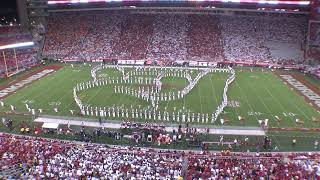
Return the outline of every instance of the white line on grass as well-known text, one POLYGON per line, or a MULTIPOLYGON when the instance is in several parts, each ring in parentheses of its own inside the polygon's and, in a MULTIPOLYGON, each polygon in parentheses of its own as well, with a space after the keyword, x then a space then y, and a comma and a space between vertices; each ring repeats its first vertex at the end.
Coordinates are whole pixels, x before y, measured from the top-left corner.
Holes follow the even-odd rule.
MULTIPOLYGON (((285 111, 286 113, 286 110, 279 100, 276 98, 274 98, 274 97, 268 88, 265 88, 273 99, 275 99, 282 108, 284 113, 285 111)), ((308 116, 295 104, 297 103, 292 103, 290 104, 294 104, 294 107, 302 114, 303 114, 306 119, 308 119, 308 116)), ((292 102, 291 99, 292 98, 287 98, 290 99, 291 102, 292 102)), ((287 88, 289 88, 288 85, 287 88)), ((289 119, 292 120, 292 118, 289 119)))
MULTIPOLYGON (((198 88, 198 93, 200 101, 201 113, 203 113, 203 109, 202 105, 201 94, 199 84, 201 80, 199 80, 199 83, 198 83, 196 88, 198 88)), ((199 73, 200 73, 200 72, 199 71, 199 73)))
MULTIPOLYGON (((216 95, 215 86, 212 84, 214 84, 211 77, 209 78, 210 80, 212 89, 214 93, 214 97, 216 104, 216 108, 218 106, 217 93, 216 95)), ((213 111, 214 113, 214 108, 213 111)), ((215 75, 214 76, 215 78, 215 75)))
MULTIPOLYGON (((16 105, 23 99, 27 97, 32 97, 34 101, 35 100, 39 97, 40 97, 44 94, 49 94, 48 91, 44 90, 45 91, 40 91, 43 93, 39 93, 37 89, 42 86, 42 84, 38 84, 40 83, 44 83, 45 82, 41 80, 44 80, 50 76, 46 76, 46 77, 40 79, 28 85, 27 86, 29 87, 23 87, 22 89, 18 90, 18 93, 20 93, 26 90, 28 91, 29 89, 29 93, 24 93, 22 94, 24 95, 20 96, 14 100, 13 99, 12 105, 16 105), (38 83, 36 85, 40 86, 38 87, 34 87, 34 85, 33 83, 38 83), (38 94, 34 96, 33 94, 38 94), (30 86, 33 85, 33 87, 30 86)), ((58 83, 57 82, 59 83, 65 79, 63 78, 59 78, 61 77, 56 74, 50 74, 51 76, 52 79, 58 79, 58 80, 54 82, 58 83)), ((13 96, 8 96, 8 98, 11 98, 13 96)), ((51 88, 50 90, 52 90, 51 88)), ((46 97, 48 96, 44 96, 46 97)), ((49 98, 45 98, 47 99, 49 98)))
MULTIPOLYGON (((270 109, 264 102, 260 97, 261 96, 257 95, 256 91, 254 89, 256 89, 251 87, 251 89, 253 89, 254 93, 260 102, 264 105, 267 110, 267 112, 268 110, 271 116, 272 116, 272 111, 270 109)), ((278 138, 275 138, 276 142, 278 145, 278 147, 281 147, 281 145, 277 139, 278 138)))

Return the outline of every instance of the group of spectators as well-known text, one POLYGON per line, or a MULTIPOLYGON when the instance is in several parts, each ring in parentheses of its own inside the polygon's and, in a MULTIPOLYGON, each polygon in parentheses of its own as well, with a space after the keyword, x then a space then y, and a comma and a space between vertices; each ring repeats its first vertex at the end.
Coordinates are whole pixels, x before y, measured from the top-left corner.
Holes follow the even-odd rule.
POLYGON ((276 179, 316 179, 320 177, 319 159, 320 153, 287 153, 283 154, 277 153, 232 153, 227 151, 219 153, 199 152, 167 151, 125 147, 110 147, 105 145, 93 144, 84 144, 77 142, 63 141, 4 134, 0 134, 0 173, 13 166, 23 167, 26 170, 22 172, 16 177, 6 177, 9 178, 24 178, 28 179, 39 178, 90 178, 121 179, 178 179, 183 177, 186 179, 224 179, 228 178, 241 179, 257 179, 261 178, 276 179))
MULTIPOLYGON (((9 37, 15 35, 25 35, 25 34, 21 26, 20 26, 14 25, 16 26, 1 26, 0 29, 0 37, 9 37)), ((3 43, 4 42, 1 42, 1 46, 3 43)), ((18 36, 17 40, 19 38, 18 36)))
POLYGON ((189 162, 188 179, 218 179, 222 178, 247 179, 318 179, 320 177, 319 154, 305 153, 273 154, 257 154, 249 157, 240 153, 230 156, 227 154, 223 155, 223 154, 196 155, 189 158, 189 162))
POLYGON ((0 172, 12 166, 17 165, 22 167, 26 167, 26 171, 19 176, 19 178, 31 179, 36 178, 68 178, 88 178, 123 179, 178 179, 181 173, 183 158, 182 153, 166 152, 160 152, 149 149, 139 149, 124 147, 110 147, 102 145, 92 144, 80 144, 73 142, 68 142, 28 137, 16 136, 4 134, 0 134, 0 172))
POLYGON ((121 128, 124 129, 135 129, 144 130, 159 131, 163 132, 165 131, 165 127, 164 125, 160 125, 155 123, 151 123, 145 122, 147 123, 142 123, 127 121, 128 122, 124 122, 121 124, 121 128))
POLYGON ((190 23, 190 27, 188 30, 188 35, 190 40, 187 41, 188 55, 188 59, 198 61, 224 61, 223 42, 221 31, 219 25, 219 18, 213 18, 210 16, 188 16, 188 20, 190 23))
POLYGON ((222 35, 225 43, 224 46, 224 50, 226 58, 231 61, 276 61, 291 60, 300 61, 299 57, 292 57, 289 59, 280 59, 271 55, 270 50, 270 43, 286 43, 291 45, 300 47, 304 40, 304 38, 306 23, 307 22, 305 18, 296 18, 280 17, 276 18, 264 17, 235 17, 226 17, 221 21, 222 29, 222 35))
POLYGON ((307 66, 305 70, 305 73, 307 73, 315 76, 319 78, 320 78, 320 65, 313 65, 311 66, 307 66))
POLYGON ((250 16, 246 17, 207 15, 159 14, 130 14, 114 11, 116 12, 81 12, 53 13, 49 17, 44 54, 48 56, 68 59, 88 61, 93 60, 110 59, 147 59, 169 61, 185 60, 218 61, 280 61, 284 60, 299 61, 299 57, 292 57, 285 59, 270 52, 273 43, 286 43, 299 48, 304 41, 305 28, 307 18, 301 17, 278 17, 250 16))

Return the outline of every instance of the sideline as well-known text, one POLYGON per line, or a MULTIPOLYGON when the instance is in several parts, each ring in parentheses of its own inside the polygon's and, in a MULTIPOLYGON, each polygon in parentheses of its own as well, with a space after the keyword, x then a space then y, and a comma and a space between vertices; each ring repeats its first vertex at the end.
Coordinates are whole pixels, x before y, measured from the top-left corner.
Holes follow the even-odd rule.
MULTIPOLYGON (((89 121, 84 121, 65 119, 56 118, 44 117, 39 117, 34 120, 34 122, 47 123, 54 123, 66 125, 84 126, 87 127, 96 127, 96 128, 100 127, 114 129, 120 129, 121 127, 121 122, 117 122, 117 121, 114 122, 110 121, 102 123, 89 121)), ((209 128, 209 134, 216 135, 233 135, 252 136, 265 136, 266 134, 264 130, 259 128, 251 128, 253 127, 248 128, 242 127, 241 129, 229 128, 209 128)), ((168 132, 173 132, 173 130, 179 128, 175 126, 165 126, 165 131, 168 132)), ((202 132, 206 133, 208 128, 198 128, 199 131, 202 132)))

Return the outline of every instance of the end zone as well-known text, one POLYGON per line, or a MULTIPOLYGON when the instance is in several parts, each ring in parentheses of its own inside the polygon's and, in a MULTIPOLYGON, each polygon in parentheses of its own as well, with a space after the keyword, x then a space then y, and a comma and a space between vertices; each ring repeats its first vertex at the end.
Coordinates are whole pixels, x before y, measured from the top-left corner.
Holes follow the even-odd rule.
POLYGON ((47 66, 40 69, 36 71, 26 75, 14 82, 4 86, 0 87, 0 99, 3 99, 8 96, 14 93, 18 90, 21 89, 27 85, 31 84, 31 83, 44 77, 62 68, 64 66, 60 66, 54 65, 56 66, 47 66))

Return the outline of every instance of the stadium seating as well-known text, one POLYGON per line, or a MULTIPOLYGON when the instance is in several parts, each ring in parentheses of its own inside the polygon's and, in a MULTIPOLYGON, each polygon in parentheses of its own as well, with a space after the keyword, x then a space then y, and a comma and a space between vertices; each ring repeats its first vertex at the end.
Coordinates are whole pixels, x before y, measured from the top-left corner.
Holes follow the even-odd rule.
POLYGON ((301 61, 301 56, 291 55, 288 57, 279 56, 272 53, 273 43, 283 43, 289 46, 298 47, 297 53, 301 54, 300 50, 304 37, 304 27, 307 19, 299 17, 292 17, 288 18, 280 17, 275 18, 258 16, 246 17, 204 15, 162 14, 129 14, 118 12, 111 13, 109 12, 81 12, 81 14, 67 12, 69 13, 58 13, 52 14, 49 18, 48 31, 46 35, 46 42, 44 52, 45 55, 53 57, 68 59, 88 61, 108 58, 119 59, 147 59, 167 61, 174 61, 181 60, 188 61, 192 60, 205 61, 249 61, 290 63, 293 64, 301 61))
POLYGON ((224 179, 228 178, 249 179, 269 178, 270 179, 306 179, 310 178, 315 179, 320 177, 320 172, 319 163, 320 153, 314 153, 237 153, 225 152, 217 153, 162 151, 150 149, 145 149, 125 147, 112 147, 96 144, 83 144, 76 142, 63 141, 4 134, 0 134, 0 154, 1 158, 0 169, 0 176, 10 177, 10 173, 6 175, 2 172, 12 172, 21 178, 31 179, 36 178, 82 178, 86 177, 91 178, 132 179, 156 179, 163 178, 176 179, 182 176, 188 179, 224 179))
POLYGON ((188 32, 189 39, 191 40, 187 41, 188 53, 188 59, 192 60, 209 61, 223 61, 225 58, 223 52, 223 42, 221 38, 221 30, 218 25, 219 23, 219 19, 213 18, 209 16, 203 15, 189 15, 190 28, 188 32), (210 26, 207 25, 210 24, 210 26))
POLYGON ((15 34, 22 34, 23 32, 23 28, 22 30, 21 26, 0 26, 0 37, 9 36, 15 34))
POLYGON ((320 172, 319 165, 316 159, 319 158, 317 154, 306 154, 308 153, 300 154, 290 154, 288 160, 284 162, 284 155, 278 154, 259 154, 251 156, 247 156, 243 154, 231 154, 222 156, 219 154, 212 154, 200 156, 200 155, 189 158, 189 164, 188 179, 218 179, 222 178, 249 179, 258 179, 262 178, 277 179, 307 179, 309 178, 314 179, 319 178, 320 172), (300 158, 302 154, 304 158, 300 158))

